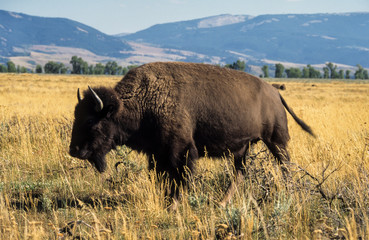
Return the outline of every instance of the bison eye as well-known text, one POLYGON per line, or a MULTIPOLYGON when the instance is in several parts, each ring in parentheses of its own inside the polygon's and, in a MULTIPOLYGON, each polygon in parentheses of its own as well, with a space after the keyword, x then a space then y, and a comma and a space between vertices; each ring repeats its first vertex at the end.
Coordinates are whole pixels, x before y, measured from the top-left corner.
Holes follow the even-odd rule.
POLYGON ((93 125, 94 121, 93 119, 89 119, 86 121, 86 125, 90 127, 91 126, 93 125))

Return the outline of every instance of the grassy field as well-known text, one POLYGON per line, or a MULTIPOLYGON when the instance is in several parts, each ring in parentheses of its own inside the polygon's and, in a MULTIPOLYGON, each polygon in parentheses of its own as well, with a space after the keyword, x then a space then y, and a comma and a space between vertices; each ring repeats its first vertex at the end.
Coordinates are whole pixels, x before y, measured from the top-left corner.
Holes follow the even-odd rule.
POLYGON ((287 102, 302 119, 312 126, 318 138, 313 138, 307 134, 289 117, 290 140, 289 147, 292 163, 292 178, 287 182, 282 178, 278 167, 263 145, 259 144, 253 149, 252 156, 248 161, 248 176, 228 206, 224 208, 217 206, 232 178, 232 166, 230 160, 205 158, 198 160, 197 171, 189 189, 184 191, 177 211, 168 211, 163 200, 165 183, 147 170, 146 156, 122 147, 108 154, 108 171, 101 175, 86 162, 70 157, 68 152, 74 108, 77 101, 76 90, 98 85, 113 86, 121 77, 52 75, 24 75, 0 74, 0 239, 369 239, 369 83, 306 81, 284 81, 288 90, 281 92, 287 102))

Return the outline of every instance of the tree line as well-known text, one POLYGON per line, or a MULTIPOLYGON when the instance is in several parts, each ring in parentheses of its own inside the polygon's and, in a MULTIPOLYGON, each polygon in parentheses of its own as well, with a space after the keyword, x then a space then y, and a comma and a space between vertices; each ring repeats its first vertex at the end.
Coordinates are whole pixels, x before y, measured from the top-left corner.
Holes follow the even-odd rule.
POLYGON ((89 64, 80 57, 74 55, 69 62, 72 66, 71 69, 63 64, 63 63, 51 61, 47 62, 44 66, 37 64, 34 71, 20 66, 16 66, 12 61, 8 61, 5 65, 0 64, 0 72, 19 73, 35 73, 58 74, 74 74, 97 75, 125 75, 129 70, 138 66, 139 65, 130 65, 126 67, 119 66, 116 61, 109 61, 104 64, 100 63, 94 64, 96 65, 89 64))
MULTIPOLYGON (((337 66, 330 62, 323 67, 323 72, 316 69, 310 65, 302 68, 303 69, 293 67, 285 69, 285 67, 280 63, 275 64, 275 78, 313 78, 336 79, 352 79, 350 78, 359 79, 369 79, 368 70, 364 69, 360 64, 357 64, 357 70, 355 71, 353 76, 351 76, 351 71, 342 69, 338 70, 337 66)), ((265 64, 262 68, 263 74, 259 77, 269 78, 269 66, 265 64)))
POLYGON ((30 70, 24 67, 18 66, 20 65, 16 66, 12 61, 8 61, 5 65, 0 64, 0 72, 20 73, 25 73, 30 72, 30 70))
MULTIPOLYGON (((116 61, 108 61, 106 64, 98 63, 94 65, 89 64, 80 57, 76 56, 73 56, 70 61, 72 68, 67 67, 63 63, 51 61, 47 62, 44 66, 36 65, 35 71, 26 68, 21 66, 16 66, 12 61, 8 61, 5 65, 0 64, 0 72, 21 73, 31 73, 64 74, 70 73, 71 74, 100 75, 125 75, 129 70, 138 66, 139 65, 130 65, 126 67, 119 66, 116 61)), ((322 72, 316 69, 309 64, 301 69, 296 67, 286 68, 280 63, 275 64, 274 69, 274 78, 314 78, 337 79, 369 79, 368 70, 364 69, 360 64, 357 65, 357 69, 351 77, 351 70, 338 69, 333 63, 329 62, 323 67, 322 72)), ((251 71, 250 67, 246 65, 245 61, 238 60, 235 62, 223 66, 225 67, 243 71, 251 71)), ((269 78, 270 74, 269 65, 264 65, 261 69, 263 73, 259 77, 269 78)))

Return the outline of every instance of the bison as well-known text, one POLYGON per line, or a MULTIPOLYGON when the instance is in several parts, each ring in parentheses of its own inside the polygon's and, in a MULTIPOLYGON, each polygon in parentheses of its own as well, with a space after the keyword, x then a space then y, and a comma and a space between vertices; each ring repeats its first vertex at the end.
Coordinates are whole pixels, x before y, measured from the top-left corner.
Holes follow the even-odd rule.
POLYGON ((272 86, 279 90, 286 90, 286 88, 285 84, 281 84, 273 83, 272 86))
MULTIPOLYGON (((147 154, 149 161, 149 168, 166 174, 173 184, 168 194, 173 197, 179 195, 176 185, 184 183, 186 169, 193 170, 196 160, 205 154, 212 157, 222 157, 226 151, 232 154, 238 179, 243 177, 244 171, 242 166, 250 145, 260 140, 264 142, 280 164, 289 160, 289 155, 286 148, 289 137, 285 108, 304 131, 313 135, 311 128, 296 116, 276 89, 271 85, 256 77, 240 71, 205 64, 170 62, 171 63, 158 62, 143 65, 129 71, 123 79, 113 88, 102 87, 86 90, 82 99, 78 88, 78 103, 75 108, 75 115, 70 146, 70 156, 88 160, 100 173, 106 169, 105 155, 117 146, 124 145, 147 154)), ((230 200, 236 185, 232 182, 221 204, 225 205, 230 200)))

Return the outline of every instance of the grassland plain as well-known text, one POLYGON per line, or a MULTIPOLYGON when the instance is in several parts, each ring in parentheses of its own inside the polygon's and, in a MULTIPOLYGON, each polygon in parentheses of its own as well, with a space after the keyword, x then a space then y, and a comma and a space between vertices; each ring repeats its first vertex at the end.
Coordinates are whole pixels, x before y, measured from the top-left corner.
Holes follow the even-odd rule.
POLYGON ((122 147, 108 155, 108 171, 100 175, 87 163, 69 156, 68 152, 77 88, 85 89, 89 85, 113 86, 121 77, 21 74, 0 74, 0 239, 369 239, 369 86, 368 82, 297 81, 283 80, 288 90, 281 93, 299 117, 311 125, 317 136, 313 138, 307 134, 289 117, 290 140, 289 149, 293 164, 291 178, 287 183, 280 175, 279 169, 261 143, 255 146, 247 163, 248 176, 227 208, 220 208, 217 204, 232 178, 233 168, 227 157, 220 159, 203 158, 198 161, 198 166, 189 190, 183 190, 182 198, 177 211, 167 211, 164 199, 165 182, 147 170, 146 156, 122 147))

